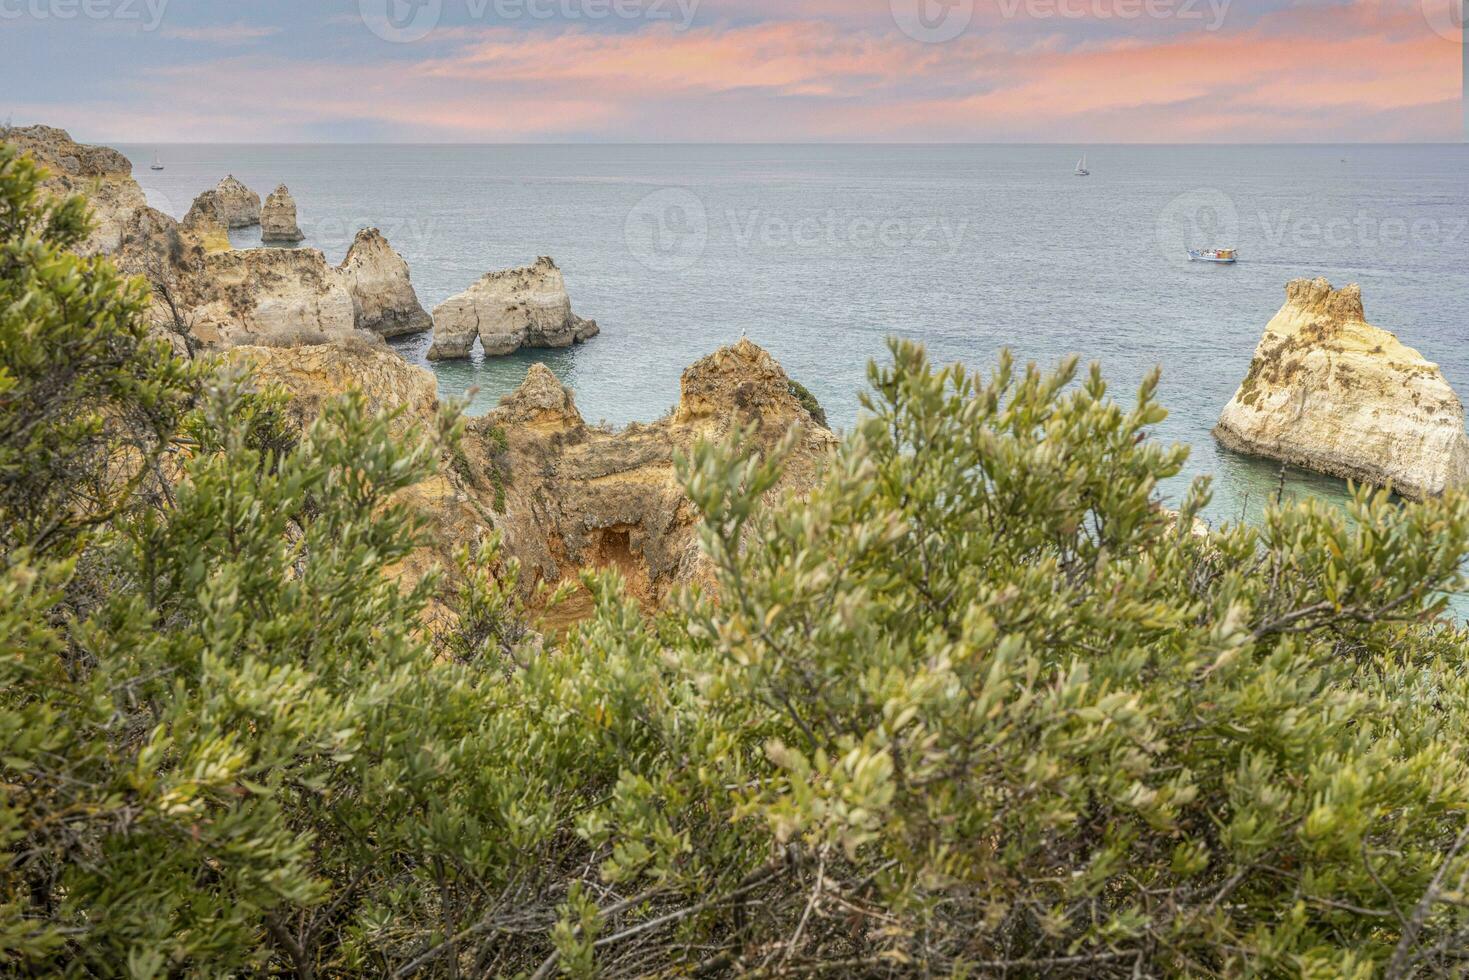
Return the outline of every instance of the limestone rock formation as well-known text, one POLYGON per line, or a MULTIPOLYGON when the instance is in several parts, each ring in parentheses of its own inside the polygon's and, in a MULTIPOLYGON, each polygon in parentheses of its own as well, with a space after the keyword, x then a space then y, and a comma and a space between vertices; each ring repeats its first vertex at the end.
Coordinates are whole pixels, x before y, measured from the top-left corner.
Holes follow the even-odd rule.
POLYGON ((296 204, 286 185, 280 185, 267 199, 259 220, 262 228, 262 242, 266 244, 293 245, 305 239, 297 223, 297 209, 296 204))
POLYGON ((232 174, 219 182, 215 189, 217 193, 220 219, 230 229, 250 227, 261 223, 261 203, 259 195, 251 190, 232 174))
POLYGON ((208 252, 228 251, 232 247, 228 235, 228 231, 221 217, 222 210, 217 191, 212 189, 199 194, 181 224, 181 230, 199 244, 208 252))
POLYGON ((1366 322, 1358 285, 1336 290, 1325 279, 1293 281, 1287 288, 1287 302, 1267 326, 1247 376, 1222 415, 1213 433, 1225 447, 1377 486, 1390 485, 1404 497, 1418 499, 1441 494, 1448 488, 1469 485, 1469 443, 1463 406, 1436 366, 1390 333, 1366 322))
MULTIPOLYGON (((505 552, 523 564, 522 586, 528 593, 537 582, 567 580, 585 568, 616 568, 626 580, 630 593, 652 607, 680 583, 709 578, 696 538, 697 516, 675 478, 673 458, 703 437, 717 438, 738 423, 753 427, 753 449, 769 450, 794 424, 800 437, 776 494, 809 490, 836 439, 801 406, 781 369, 767 353, 745 340, 695 364, 684 373, 679 409, 666 419, 614 433, 585 425, 572 396, 542 364, 531 367, 523 384, 485 417, 469 420, 459 452, 443 456, 439 475, 406 491, 404 496, 428 521, 430 544, 403 564, 404 579, 415 583, 435 564, 449 568, 454 548, 493 529, 503 534, 505 552)), ((257 384, 280 384, 292 394, 291 408, 304 424, 318 414, 325 399, 351 388, 361 388, 375 408, 404 410, 397 425, 432 432, 438 407, 433 375, 406 362, 378 339, 360 333, 357 340, 297 348, 237 347, 228 356, 251 367, 257 384)), ((584 616, 590 600, 583 594, 560 611, 552 626, 584 616)))
MULTIPOLYGON (((362 391, 373 411, 401 411, 394 423, 395 436, 409 439, 409 430, 416 428, 420 435, 434 433, 439 409, 436 378, 426 369, 410 364, 378 338, 370 334, 361 334, 346 342, 289 348, 245 346, 234 347, 227 355, 233 362, 249 369, 255 387, 280 386, 290 395, 289 409, 303 427, 318 416, 326 402, 351 390, 362 391)), ((448 457, 440 460, 439 474, 404 491, 398 497, 426 520, 430 544, 414 552, 396 569, 403 583, 417 584, 435 565, 451 569, 453 551, 460 543, 473 541, 488 533, 495 520, 448 457)))
POLYGON ((595 321, 581 319, 573 313, 562 273, 551 258, 541 257, 531 266, 489 273, 469 289, 447 300, 433 311, 434 341, 427 357, 432 360, 467 357, 477 336, 487 357, 509 354, 523 348, 561 348, 590 339, 599 332, 595 321))
POLYGON ((178 354, 188 354, 197 346, 190 338, 189 313, 193 300, 193 283, 206 253, 202 239, 195 234, 200 228, 187 229, 168 215, 148 206, 133 212, 123 231, 118 247, 109 257, 124 274, 140 276, 149 283, 150 298, 147 319, 154 332, 171 343, 178 354))
POLYGON ((232 346, 238 344, 290 345, 356 338, 354 298, 319 251, 260 249, 230 251, 226 226, 240 226, 252 206, 259 221, 259 199, 232 176, 197 198, 182 223, 148 205, 126 158, 113 149, 76 144, 63 130, 40 126, 5 130, 5 139, 33 155, 51 172, 43 188, 53 194, 81 193, 88 198, 98 229, 79 252, 110 254, 122 272, 144 277, 152 288, 150 323, 163 336, 183 346, 232 346))
POLYGON ((88 239, 78 250, 83 255, 117 252, 134 214, 148 207, 146 195, 133 177, 131 164, 123 154, 111 148, 76 144, 65 130, 39 125, 5 129, 4 140, 31 154, 49 173, 43 185, 44 191, 59 196, 82 192, 90 199, 95 227, 88 239))
POLYGON ((289 348, 244 345, 231 349, 226 356, 232 363, 248 367, 257 380, 283 387, 290 394, 292 408, 304 422, 316 418, 326 401, 353 389, 363 392, 372 411, 403 411, 395 424, 399 433, 414 424, 431 425, 438 412, 437 381, 429 370, 409 363, 381 341, 365 335, 337 343, 289 348))
POLYGON ((213 213, 210 191, 200 197, 182 224, 148 207, 136 214, 114 259, 121 270, 147 278, 154 298, 149 321, 170 338, 187 336, 193 346, 226 347, 244 344, 289 346, 351 339, 358 334, 352 296, 320 252, 313 249, 229 249, 226 235, 213 213))
POLYGON ((776 493, 809 488, 836 438, 813 419, 793 393, 789 379, 767 352, 745 339, 696 363, 683 374, 680 404, 671 417, 613 433, 585 425, 572 396, 543 365, 532 366, 523 384, 488 415, 470 422, 466 439, 470 473, 479 492, 503 495, 503 516, 496 519, 509 552, 520 560, 528 580, 556 581, 590 567, 617 567, 633 594, 650 604, 660 602, 676 584, 706 577, 696 536, 696 515, 674 476, 674 454, 689 451, 699 439, 723 437, 737 423, 754 427, 754 447, 769 451, 795 424, 801 436, 776 493))
POLYGON ((231 346, 247 344, 286 346, 350 339, 356 332, 352 299, 322 255, 315 249, 249 249, 206 255, 192 285, 194 305, 190 315, 192 335, 208 346, 231 346))
POLYGON ((389 337, 425 332, 433 327, 433 321, 420 303, 412 284, 407 264, 375 227, 359 231, 343 262, 336 271, 352 299, 357 328, 389 337))

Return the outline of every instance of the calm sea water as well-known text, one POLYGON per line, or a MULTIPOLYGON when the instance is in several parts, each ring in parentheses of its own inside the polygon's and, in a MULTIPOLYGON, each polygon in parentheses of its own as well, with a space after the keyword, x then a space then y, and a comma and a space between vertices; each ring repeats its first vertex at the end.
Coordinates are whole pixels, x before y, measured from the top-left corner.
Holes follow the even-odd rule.
MULTIPOLYGON (((545 361, 572 388, 585 417, 619 424, 658 417, 677 400, 679 374, 691 362, 746 333, 819 397, 836 427, 852 424, 869 359, 883 359, 890 335, 920 339, 936 360, 987 370, 1002 347, 1047 366, 1073 352, 1099 361, 1122 399, 1155 364, 1163 368, 1161 399, 1171 412, 1158 436, 1193 447, 1189 472, 1215 475, 1214 520, 1251 518, 1276 489, 1279 467, 1222 451, 1208 432, 1243 376, 1264 326, 1281 304, 1286 281, 1303 276, 1362 283, 1369 318, 1440 363, 1451 385, 1469 397, 1469 146, 1087 147, 1089 178, 1072 175, 1082 148, 1006 146, 518 146, 180 145, 125 147, 154 206, 182 217, 194 196, 230 172, 264 195, 284 180, 297 200, 307 242, 338 262, 359 226, 378 226, 409 262, 420 298, 429 308, 493 270, 552 255, 563 268, 576 312, 600 321, 602 336, 578 348, 434 366, 444 396, 479 387, 473 410, 485 410, 521 380, 530 362, 545 361), (1184 262, 1187 246, 1238 246, 1242 261, 1232 268, 1184 262), (156 149, 168 169, 147 169, 156 149)), ((1293 472, 1286 491, 1342 499, 1344 484, 1293 472)), ((422 361, 427 335, 398 344, 405 357, 422 361)), ((233 235, 239 248, 259 244, 256 230, 233 235)), ((1164 488, 1176 500, 1186 482, 1164 488)))

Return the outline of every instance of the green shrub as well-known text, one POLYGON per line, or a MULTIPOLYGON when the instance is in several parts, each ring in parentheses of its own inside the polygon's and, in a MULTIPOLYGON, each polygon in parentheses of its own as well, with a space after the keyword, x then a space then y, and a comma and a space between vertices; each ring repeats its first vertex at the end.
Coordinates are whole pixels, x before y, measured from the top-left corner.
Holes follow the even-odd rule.
MULTIPOLYGON (((0 547, 0 970, 25 975, 574 976, 714 975, 1351 976, 1455 973, 1469 953, 1465 633, 1437 620, 1469 544, 1469 503, 1461 496, 1407 506, 1359 493, 1349 516, 1314 502, 1272 509, 1260 527, 1190 534, 1203 486, 1172 516, 1153 497, 1185 456, 1146 437, 1161 417, 1150 381, 1127 407, 1110 401, 1099 378, 1001 367, 989 380, 929 365, 918 347, 897 344, 820 486, 802 500, 763 507, 782 461, 704 445, 680 465, 717 578, 718 600, 692 589, 659 616, 643 615, 610 578, 591 578, 596 613, 554 647, 524 630, 513 561, 500 565, 492 542, 462 551, 451 581, 402 589, 391 570, 419 541, 418 522, 393 497, 453 454, 453 428, 400 438, 356 396, 333 403, 305 433, 290 433, 277 395, 249 395, 231 378, 195 376, 159 351, 99 363, 66 405, 101 406, 43 417, 45 456, 25 459, 27 406, 0 392, 0 460, 47 499, 0 492, 0 547), (97 425, 142 418, 134 460, 159 459, 150 478, 100 479, 97 425), (50 507, 67 531, 43 536, 50 507), (431 597, 446 613, 426 626, 431 597)), ((122 351, 143 350, 137 295, 101 262, 62 255, 68 236, 36 231, 34 199, 4 226, 3 296, 27 296, 53 336, 92 332, 122 351), (75 281, 110 285, 85 306, 63 300, 75 281)), ((9 390, 53 390, 68 368, 39 350, 4 362, 9 390)), ((24 311, 0 317, 0 347, 21 352, 39 330, 24 311)), ((0 200, 23 200, 34 174, 12 159, 0 171, 0 200)))
POLYGON ((109 263, 79 258, 66 251, 86 239, 90 227, 82 198, 51 199, 39 189, 43 171, 9 144, 0 143, 0 392, 0 546, 10 553, 23 548, 60 556, 88 528, 103 523, 153 475, 154 465, 188 404, 193 385, 186 366, 169 355, 166 346, 148 339, 142 315, 147 301, 143 284, 122 279, 109 263))
POLYGON ((789 391, 817 423, 824 428, 828 427, 828 421, 824 410, 814 395, 803 385, 793 379, 789 379, 789 391))

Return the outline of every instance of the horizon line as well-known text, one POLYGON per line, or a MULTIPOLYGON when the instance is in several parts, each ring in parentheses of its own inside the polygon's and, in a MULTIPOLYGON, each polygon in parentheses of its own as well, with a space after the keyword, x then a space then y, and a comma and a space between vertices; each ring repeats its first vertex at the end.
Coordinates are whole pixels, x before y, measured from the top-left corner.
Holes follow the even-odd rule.
POLYGON ((663 141, 634 140, 402 141, 398 140, 246 141, 179 141, 107 138, 79 140, 94 145, 102 144, 176 146, 392 146, 415 147, 516 147, 535 146, 558 147, 584 146, 625 147, 631 146, 672 147, 704 146, 717 147, 802 146, 980 147, 1322 147, 1355 146, 1369 147, 1469 146, 1469 134, 1462 140, 1390 141, 1386 140, 1298 141, 1124 141, 1102 142, 1055 141, 976 141, 814 140, 691 141, 687 140, 663 141))

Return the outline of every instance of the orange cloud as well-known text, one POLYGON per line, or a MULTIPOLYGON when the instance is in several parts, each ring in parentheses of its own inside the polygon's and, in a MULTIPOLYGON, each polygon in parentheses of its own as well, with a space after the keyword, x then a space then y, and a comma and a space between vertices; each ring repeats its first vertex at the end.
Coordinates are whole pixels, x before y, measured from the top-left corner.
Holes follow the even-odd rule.
MULTIPOLYGON (((946 44, 919 44, 891 27, 876 27, 864 5, 856 28, 839 23, 840 7, 822 0, 815 16, 706 24, 684 32, 653 23, 611 34, 579 27, 552 29, 476 26, 446 29, 421 58, 371 64, 254 54, 149 72, 139 96, 167 106, 151 139, 309 139, 332 124, 361 121, 403 139, 490 141, 584 139, 1221 141, 1451 139, 1458 137, 1462 48, 1434 29, 1418 0, 1367 0, 1294 6, 1213 32, 1169 24, 1155 36, 1075 34, 1028 22, 1023 38, 994 27, 994 0, 979 12, 983 25, 946 44)), ((707 0, 715 13, 731 13, 731 0, 707 0)))

